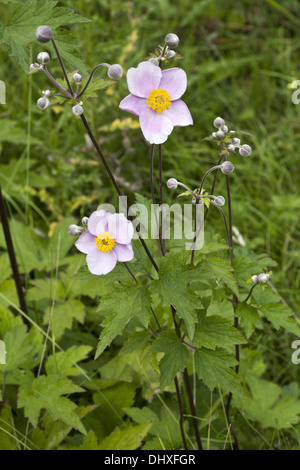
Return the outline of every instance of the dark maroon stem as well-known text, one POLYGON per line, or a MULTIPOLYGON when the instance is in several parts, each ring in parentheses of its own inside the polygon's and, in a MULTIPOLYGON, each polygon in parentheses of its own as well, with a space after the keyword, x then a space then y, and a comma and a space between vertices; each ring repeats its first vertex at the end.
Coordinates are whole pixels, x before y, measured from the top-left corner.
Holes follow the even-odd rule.
MULTIPOLYGON (((22 283, 19 271, 12 239, 4 200, 0 185, 0 215, 3 228, 4 235, 7 247, 9 257, 14 279, 15 284, 18 296, 20 308, 27 316, 28 314, 26 303, 24 295, 22 283)), ((30 328, 30 322, 24 317, 24 323, 30 328)))

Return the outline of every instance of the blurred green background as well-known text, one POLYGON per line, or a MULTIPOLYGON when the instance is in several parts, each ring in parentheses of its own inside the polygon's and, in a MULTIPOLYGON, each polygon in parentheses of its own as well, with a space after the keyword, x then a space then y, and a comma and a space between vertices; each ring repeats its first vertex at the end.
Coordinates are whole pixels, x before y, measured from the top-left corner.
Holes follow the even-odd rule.
MULTIPOLYGON (((230 129, 246 132, 239 137, 253 148, 252 157, 244 158, 238 154, 231 157, 236 170, 232 176, 233 222, 249 247, 259 253, 267 253, 279 263, 274 271, 272 283, 297 314, 299 306, 300 229, 298 219, 300 202, 299 187, 299 119, 300 107, 292 103, 291 83, 300 77, 299 57, 300 31, 300 6, 298 0, 223 1, 209 0, 195 1, 141 0, 124 2, 103 0, 97 1, 59 1, 60 6, 69 6, 93 22, 72 26, 72 30, 82 44, 80 51, 89 71, 100 62, 121 63, 125 70, 136 65, 161 43, 168 32, 175 32, 180 38, 179 52, 183 59, 173 64, 183 68, 188 74, 188 88, 184 96, 194 118, 194 126, 175 129, 163 148, 165 180, 172 176, 196 188, 204 173, 218 161, 218 148, 203 139, 213 131, 212 122, 216 116, 223 116, 230 129)), ((7 89, 7 105, 0 105, 1 124, 0 129, 0 181, 12 216, 33 228, 41 236, 50 234, 56 223, 71 215, 76 223, 84 215, 89 215, 101 201, 115 202, 115 194, 84 133, 81 121, 73 117, 70 105, 41 111, 35 105, 41 90, 50 87, 43 73, 27 76, 3 45, 0 49, 0 79, 5 81, 7 89)), ((149 195, 149 148, 145 143, 134 116, 120 110, 117 105, 128 92, 125 77, 119 83, 99 93, 98 98, 85 104, 85 112, 112 165, 124 192, 140 191, 149 195)), ((1 2, 0 11, 3 23, 7 22, 15 7, 11 2, 1 2)), ((222 230, 221 220, 212 213, 207 220, 211 227, 222 230)), ((48 66, 54 76, 62 76, 56 59, 48 66)), ((33 42, 30 51, 33 61, 43 45, 33 42)), ((217 193, 225 195, 224 181, 219 177, 217 193)), ((70 71, 73 64, 67 64, 70 71)))

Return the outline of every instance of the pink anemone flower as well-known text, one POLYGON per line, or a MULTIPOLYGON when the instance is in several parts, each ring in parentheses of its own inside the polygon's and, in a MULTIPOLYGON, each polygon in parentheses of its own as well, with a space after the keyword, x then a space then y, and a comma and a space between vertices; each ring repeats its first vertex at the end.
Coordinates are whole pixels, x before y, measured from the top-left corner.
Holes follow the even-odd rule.
POLYGON ((106 274, 113 270, 116 265, 117 261, 122 262, 132 261, 134 255, 131 242, 134 232, 133 224, 125 218, 124 214, 112 214, 103 210, 99 210, 92 213, 88 220, 87 229, 78 239, 75 243, 78 250, 86 254, 86 261, 89 269, 92 274, 99 275, 106 274))
POLYGON ((185 126, 193 124, 193 119, 187 106, 180 98, 186 90, 187 84, 187 77, 185 71, 179 68, 173 68, 164 70, 148 61, 140 63, 137 68, 130 68, 127 73, 127 81, 130 94, 122 100, 119 106, 121 109, 132 113, 138 116, 142 132, 146 140, 153 144, 161 144, 165 142, 172 131, 174 126, 185 126))

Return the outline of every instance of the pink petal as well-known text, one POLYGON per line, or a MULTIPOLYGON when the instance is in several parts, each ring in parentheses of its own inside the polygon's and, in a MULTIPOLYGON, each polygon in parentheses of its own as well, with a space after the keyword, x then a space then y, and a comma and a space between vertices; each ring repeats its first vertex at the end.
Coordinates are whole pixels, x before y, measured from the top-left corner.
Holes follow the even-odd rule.
POLYGON ((126 219, 123 213, 119 214, 110 214, 108 218, 108 231, 113 237, 116 242, 121 244, 126 245, 130 243, 134 233, 134 229, 132 223, 126 219))
POLYGON ((153 89, 157 89, 159 84, 162 77, 162 72, 160 67, 156 66, 149 61, 145 61, 140 63, 137 68, 130 68, 127 73, 127 78, 128 88, 131 93, 136 96, 143 98, 147 98, 149 94, 153 89))
POLYGON ((163 89, 169 92, 171 96, 171 101, 176 100, 180 98, 186 90, 187 86, 187 76, 184 70, 177 68, 173 68, 162 71, 162 78, 159 84, 159 88, 163 89))
POLYGON ((130 261, 134 258, 134 254, 131 243, 126 245, 117 243, 112 250, 116 253, 118 261, 121 262, 125 262, 130 261))
POLYGON ((193 120, 189 110, 186 104, 181 100, 175 100, 177 101, 172 101, 171 106, 169 109, 164 111, 163 114, 170 119, 174 126, 182 126, 193 125, 193 120))
POLYGON ((98 250, 97 249, 97 253, 89 253, 86 258, 87 265, 91 273, 97 275, 101 275, 106 274, 113 270, 117 262, 117 254, 113 251, 104 253, 98 250))
POLYGON ((88 230, 81 235, 75 243, 76 248, 83 253, 87 254, 94 250, 94 248, 98 249, 97 248, 95 244, 95 236, 93 236, 88 230))
POLYGON ((107 220, 108 212, 107 212, 103 210, 99 210, 92 213, 88 220, 88 231, 92 234, 96 236, 100 233, 107 231, 107 220))
POLYGON ((142 131, 146 140, 151 144, 161 144, 165 142, 172 131, 174 126, 169 118, 163 114, 166 112, 159 113, 149 108, 141 114, 139 119, 142 131))
POLYGON ((139 116, 141 112, 148 108, 148 106, 147 102, 145 98, 140 98, 131 94, 130 94, 122 100, 119 106, 121 109, 132 113, 138 116, 139 116))

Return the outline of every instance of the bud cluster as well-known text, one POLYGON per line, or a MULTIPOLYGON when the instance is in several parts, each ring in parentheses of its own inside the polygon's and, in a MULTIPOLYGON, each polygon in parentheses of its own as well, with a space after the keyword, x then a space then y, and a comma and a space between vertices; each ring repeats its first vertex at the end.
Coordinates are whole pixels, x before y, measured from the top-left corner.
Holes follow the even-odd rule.
POLYGON ((250 156, 252 151, 251 147, 247 144, 241 145, 240 139, 235 137, 231 137, 236 133, 232 129, 230 132, 223 118, 217 117, 213 123, 214 127, 218 129, 218 130, 212 133, 212 137, 218 141, 223 141, 227 144, 227 149, 229 153, 234 152, 238 147, 240 155, 245 157, 250 156))
POLYGON ((85 227, 81 227, 77 225, 73 224, 68 227, 68 233, 72 236, 76 236, 81 234, 85 229, 88 223, 88 217, 83 217, 81 221, 82 225, 85 226, 85 227))

